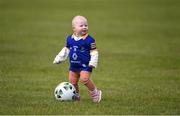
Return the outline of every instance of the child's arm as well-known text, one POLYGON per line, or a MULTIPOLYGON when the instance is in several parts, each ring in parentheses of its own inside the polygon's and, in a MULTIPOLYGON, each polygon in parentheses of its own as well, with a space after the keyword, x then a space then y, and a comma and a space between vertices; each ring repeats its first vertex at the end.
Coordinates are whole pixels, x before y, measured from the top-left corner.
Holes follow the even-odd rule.
POLYGON ((66 60, 69 54, 69 49, 66 47, 64 47, 58 54, 55 58, 53 62, 54 64, 58 64, 66 60))
POLYGON ((98 60, 98 51, 96 50, 92 50, 90 53, 91 58, 89 64, 89 66, 93 68, 97 68, 98 60))

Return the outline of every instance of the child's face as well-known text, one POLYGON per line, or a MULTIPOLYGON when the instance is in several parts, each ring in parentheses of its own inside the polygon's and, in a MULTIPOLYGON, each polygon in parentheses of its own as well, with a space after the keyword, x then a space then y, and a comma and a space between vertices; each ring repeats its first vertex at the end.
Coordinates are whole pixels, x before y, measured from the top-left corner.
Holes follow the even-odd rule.
POLYGON ((82 36, 88 33, 88 25, 87 21, 81 18, 76 18, 78 19, 75 19, 73 26, 73 30, 76 35, 81 36, 82 36))

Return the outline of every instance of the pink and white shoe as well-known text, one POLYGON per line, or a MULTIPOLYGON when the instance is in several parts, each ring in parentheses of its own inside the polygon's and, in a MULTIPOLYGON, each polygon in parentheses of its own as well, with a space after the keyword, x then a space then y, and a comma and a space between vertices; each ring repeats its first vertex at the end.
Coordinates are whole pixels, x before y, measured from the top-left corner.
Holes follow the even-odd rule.
POLYGON ((93 102, 99 103, 101 101, 102 97, 102 91, 100 90, 95 89, 95 90, 90 92, 90 94, 92 98, 93 102))

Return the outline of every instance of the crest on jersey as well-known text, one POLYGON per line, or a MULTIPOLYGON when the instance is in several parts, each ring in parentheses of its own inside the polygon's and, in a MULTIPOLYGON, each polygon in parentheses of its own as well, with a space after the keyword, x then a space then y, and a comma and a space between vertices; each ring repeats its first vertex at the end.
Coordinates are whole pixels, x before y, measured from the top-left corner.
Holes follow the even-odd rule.
POLYGON ((81 50, 84 50, 85 48, 86 47, 81 47, 81 50))

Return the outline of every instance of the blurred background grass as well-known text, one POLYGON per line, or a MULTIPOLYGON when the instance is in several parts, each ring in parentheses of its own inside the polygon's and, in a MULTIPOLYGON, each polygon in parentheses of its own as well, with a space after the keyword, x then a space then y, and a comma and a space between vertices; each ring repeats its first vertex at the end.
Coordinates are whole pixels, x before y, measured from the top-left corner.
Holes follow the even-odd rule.
POLYGON ((18 0, 1 0, 0 3, 0 114, 103 114, 170 114, 180 114, 180 61, 180 32, 180 16, 179 12, 180 8, 180 0, 85 0, 18 0), (103 92, 103 101, 99 104, 92 103, 86 88, 80 83, 82 102, 59 102, 54 99, 53 92, 56 85, 63 81, 67 81, 68 69, 68 62, 60 65, 53 65, 52 62, 55 56, 65 44, 65 38, 72 33, 71 28, 71 18, 76 15, 83 15, 88 18, 89 26, 89 32, 96 40, 100 55, 99 67, 95 69, 92 76, 94 81, 103 92))

